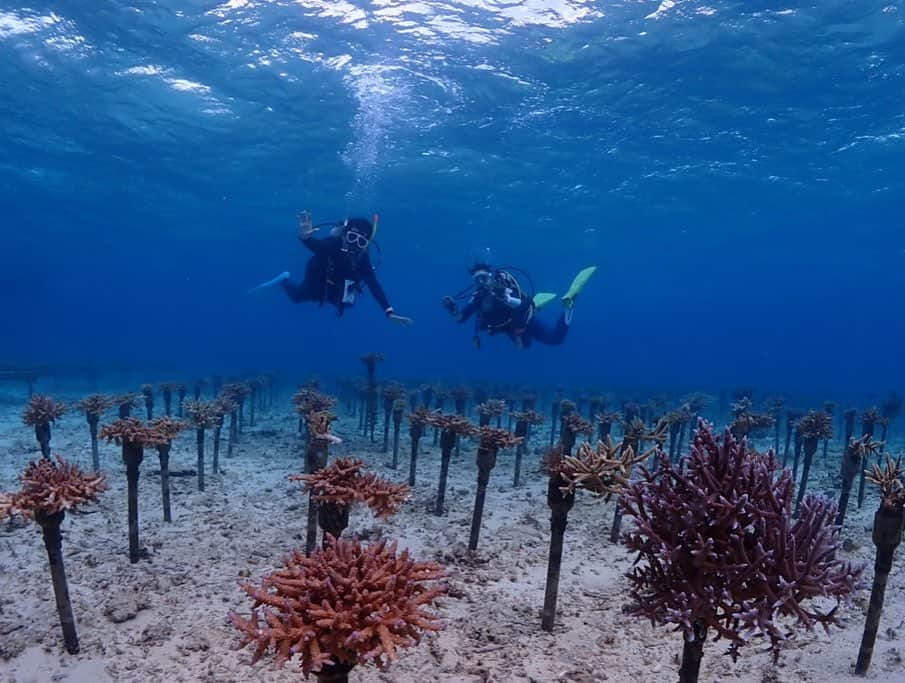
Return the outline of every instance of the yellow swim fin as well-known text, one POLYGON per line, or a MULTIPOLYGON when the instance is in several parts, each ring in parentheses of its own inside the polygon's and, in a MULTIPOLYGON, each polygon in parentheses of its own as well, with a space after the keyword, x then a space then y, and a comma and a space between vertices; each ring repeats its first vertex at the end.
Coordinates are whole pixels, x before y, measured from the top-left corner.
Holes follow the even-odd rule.
POLYGON ((563 305, 570 309, 574 305, 575 300, 587 283, 597 270, 597 266, 591 266, 580 271, 574 278, 568 291, 562 298, 563 305))
POLYGON ((533 301, 535 309, 539 310, 556 298, 556 294, 547 292, 539 292, 534 296, 533 301))

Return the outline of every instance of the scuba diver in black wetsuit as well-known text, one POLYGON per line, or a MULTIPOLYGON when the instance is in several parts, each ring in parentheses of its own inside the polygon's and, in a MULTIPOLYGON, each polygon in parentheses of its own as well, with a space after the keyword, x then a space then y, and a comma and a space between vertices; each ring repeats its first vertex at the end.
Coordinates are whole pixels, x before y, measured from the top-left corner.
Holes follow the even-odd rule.
POLYGON ((405 327, 413 323, 412 319, 396 314, 378 280, 368 251, 376 233, 376 215, 374 223, 364 218, 350 218, 338 223, 324 223, 314 226, 309 213, 305 211, 299 215, 299 240, 314 253, 307 264, 304 277, 299 283, 292 282, 288 270, 256 287, 252 291, 280 284, 290 299, 295 303, 316 302, 320 304, 330 303, 336 306, 340 315, 355 302, 365 284, 390 320, 405 327), (315 238, 313 234, 326 225, 332 226, 329 237, 321 239, 315 238))
POLYGON ((561 345, 565 339, 573 318, 575 300, 596 270, 593 266, 582 270, 575 278, 568 292, 562 298, 564 308, 563 312, 552 327, 540 320, 535 313, 556 297, 552 293, 533 294, 525 291, 515 276, 507 269, 494 268, 485 257, 476 261, 469 269, 474 284, 453 297, 448 296, 443 299, 442 305, 461 323, 475 316, 475 330, 474 343, 476 348, 480 348, 480 332, 486 332, 492 335, 504 332, 519 348, 527 348, 534 341, 548 345, 561 345), (456 301, 468 301, 460 310, 456 301))

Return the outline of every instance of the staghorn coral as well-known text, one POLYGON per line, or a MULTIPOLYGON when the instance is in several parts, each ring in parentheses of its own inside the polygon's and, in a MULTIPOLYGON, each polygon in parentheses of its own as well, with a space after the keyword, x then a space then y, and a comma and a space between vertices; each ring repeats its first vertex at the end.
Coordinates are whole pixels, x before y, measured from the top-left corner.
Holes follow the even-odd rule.
POLYGON ((636 455, 631 446, 625 447, 620 441, 617 445, 610 436, 606 442, 598 442, 596 448, 589 443, 581 443, 575 456, 566 455, 548 461, 548 471, 559 476, 563 482, 561 489, 564 494, 574 493, 576 489, 581 488, 608 499, 614 494, 618 494, 629 481, 630 474, 634 465, 645 460, 656 451, 656 446, 647 452, 636 455))
POLYGON ((430 424, 431 418, 435 413, 429 409, 430 402, 426 401, 424 406, 419 407, 412 411, 409 416, 410 427, 409 431, 411 443, 411 452, 408 483, 410 487, 414 487, 416 482, 417 462, 419 453, 420 441, 424 434, 426 427, 430 424))
POLYGON ((77 402, 76 406, 85 413, 87 422, 89 426, 92 452, 92 465, 95 472, 100 469, 99 461, 98 438, 98 426, 101 415, 114 405, 112 398, 101 394, 92 394, 77 402))
POLYGON ((398 468, 398 460, 400 437, 401 426, 404 414, 407 406, 404 398, 398 398, 393 402, 392 409, 393 433, 393 453, 391 466, 394 470, 398 468))
POLYGON ((735 415, 730 430, 734 436, 739 437, 758 433, 775 426, 775 419, 768 414, 751 412, 746 411, 735 415))
POLYGON ((494 417, 499 419, 508 412, 508 406, 507 402, 503 400, 491 399, 480 404, 474 409, 478 412, 480 419, 480 424, 483 426, 489 425, 494 417))
POLYGON ((213 444, 212 470, 214 474, 219 474, 219 458, 221 434, 226 415, 233 415, 238 408, 238 404, 229 396, 220 394, 214 399, 216 407, 217 419, 214 425, 212 434, 213 444))
POLYGON ((167 416, 160 416, 147 423, 148 432, 145 444, 156 448, 160 465, 162 506, 165 524, 172 521, 171 513, 170 492, 169 459, 172 442, 181 432, 189 428, 188 422, 167 416))
MULTIPOLYGON (((807 488, 809 474, 813 458, 818 446, 818 442, 822 439, 827 440, 833 436, 832 416, 825 412, 826 411, 811 411, 798 421, 797 428, 802 438, 802 446, 804 453, 804 462, 801 481, 798 489, 795 508, 796 517, 807 488)), ((796 458, 793 476, 797 469, 797 460, 796 458)))
POLYGON ((475 430, 474 426, 463 416, 455 414, 446 414, 434 413, 429 418, 428 423, 436 428, 440 432, 441 465, 437 495, 434 508, 434 514, 438 516, 442 515, 448 476, 449 464, 453 450, 457 445, 459 437, 473 434, 475 430))
POLYGON ((177 393, 178 399, 177 405, 178 407, 178 416, 182 417, 182 400, 185 395, 185 384, 178 382, 165 382, 160 384, 160 389, 164 402, 166 416, 170 416, 172 411, 172 403, 173 393, 177 393))
POLYGON ((140 390, 146 410, 146 419, 150 421, 153 417, 154 407, 154 393, 153 384, 146 383, 141 385, 140 390))
POLYGON ((797 427, 804 439, 813 439, 820 440, 832 438, 833 434, 832 416, 824 411, 810 411, 798 421, 797 427))
POLYGON ((9 514, 17 514, 27 517, 33 517, 41 529, 49 564, 57 609, 66 650, 71 654, 77 654, 80 650, 65 571, 60 526, 65 516, 65 512, 96 501, 99 494, 108 488, 103 474, 87 474, 58 456, 56 464, 44 458, 29 464, 20 477, 22 487, 16 494, 0 495, 0 519, 9 514))
POLYGON ((682 459, 684 470, 677 469, 661 454, 659 471, 653 473, 642 468, 642 479, 626 489, 620 499, 628 514, 635 518, 637 528, 622 538, 627 548, 638 553, 637 565, 628 576, 636 602, 632 612, 659 624, 673 624, 686 636, 682 680, 696 681, 703 644, 710 630, 730 642, 730 653, 735 657, 740 647, 755 638, 767 638, 776 658, 781 644, 788 636, 786 616, 809 630, 818 624, 827 627, 836 622, 836 611, 806 606, 805 601, 822 595, 839 603, 855 589, 862 570, 838 559, 839 531, 832 520, 836 507, 821 497, 807 496, 798 519, 792 520, 791 509, 794 487, 790 471, 781 469, 772 453, 762 456, 727 431, 721 438, 713 436, 712 427, 701 420, 690 455, 682 459))
POLYGON ((594 433, 594 426, 575 411, 566 415, 562 419, 562 426, 570 431, 573 436, 583 435, 588 437, 594 433))
POLYGON ((456 414, 443 414, 435 412, 428 418, 428 424, 437 428, 443 431, 449 431, 461 436, 469 436, 474 433, 475 428, 469 420, 463 416, 456 414))
POLYGON ((297 412, 302 416, 306 416, 313 413, 330 411, 336 406, 336 399, 311 388, 300 388, 294 395, 292 400, 296 407, 297 412))
POLYGON ((843 455, 842 472, 842 488, 838 505, 838 514, 836 520, 838 527, 843 525, 848 507, 848 503, 855 476, 860 472, 863 474, 866 465, 871 455, 880 452, 883 444, 874 440, 868 434, 856 439, 851 437, 843 455))
POLYGON ((9 497, 7 511, 29 517, 39 514, 50 516, 62 511, 74 509, 86 504, 96 502, 99 494, 107 489, 105 476, 101 473, 87 474, 76 465, 65 461, 61 456, 56 456, 56 464, 48 459, 42 459, 31 462, 20 476, 21 489, 9 497))
POLYGON ((180 414, 185 413, 196 432, 197 462, 197 482, 199 491, 205 491, 205 430, 214 427, 222 420, 221 410, 222 406, 216 401, 185 399, 180 405, 180 414))
POLYGON ((88 418, 94 417, 98 418, 115 404, 112 397, 95 393, 87 396, 79 401, 75 404, 77 408, 85 413, 88 418))
MULTIPOLYGON (((522 438, 522 441, 517 445, 515 457, 513 480, 513 487, 520 487, 520 482, 522 465, 522 461, 527 448, 527 443, 530 427, 542 424, 545 418, 542 414, 532 408, 525 408, 524 410, 512 413, 512 417, 515 421, 515 436, 522 438)), ((524 399, 523 404, 531 405, 532 401, 529 399, 524 399)))
POLYGON ((469 550, 473 551, 477 548, 487 487, 491 471, 494 467, 499 450, 512 447, 522 443, 524 438, 513 434, 507 430, 482 425, 476 432, 479 442, 476 458, 478 472, 476 496, 473 512, 469 543, 469 550))
POLYGON ((409 416, 409 420, 412 425, 417 425, 424 427, 432 424, 431 420, 433 416, 440 414, 424 406, 421 406, 412 411, 409 416))
POLYGON ((129 443, 141 445, 152 445, 157 437, 147 424, 133 417, 119 419, 101 429, 99 437, 109 442, 114 442, 118 445, 129 443))
POLYGON ((231 612, 228 619, 243 634, 239 647, 254 645, 253 662, 260 660, 265 654, 272 653, 278 667, 297 655, 302 673, 346 671, 359 664, 375 664, 383 669, 396 659, 398 650, 418 644, 423 633, 442 630, 439 618, 427 608, 447 590, 438 582, 445 577, 442 567, 432 562, 416 562, 406 550, 397 555, 397 545, 381 541, 365 547, 357 540, 337 539, 308 558, 297 550, 284 560, 285 567, 264 577, 260 586, 244 585, 243 589, 254 601, 251 615, 247 618, 231 612))
POLYGON ((34 394, 27 404, 22 416, 23 423, 27 426, 37 426, 43 424, 55 422, 67 411, 67 406, 63 403, 59 402, 48 396, 40 394, 34 394))
POLYGON ((523 423, 527 425, 541 425, 545 420, 545 416, 541 413, 533 409, 527 409, 529 410, 520 411, 513 413, 516 423, 523 423))
POLYGON ((502 449, 510 448, 519 444, 523 441, 523 437, 517 436, 505 429, 486 426, 478 428, 475 434, 479 440, 479 449, 483 449, 496 452, 502 449))
POLYGON ((313 440, 320 440, 334 444, 338 444, 342 443, 342 439, 330 432, 331 425, 337 419, 335 415, 327 410, 309 413, 307 417, 308 430, 309 438, 313 440))
POLYGON ((118 406, 120 419, 130 417, 132 408, 137 407, 143 399, 135 392, 126 392, 128 393, 119 394, 112 397, 115 405, 118 406))
MULTIPOLYGON (((389 449, 389 432, 391 420, 394 418, 393 412, 398 413, 398 425, 401 421, 402 413, 405 409, 405 398, 407 394, 405 387, 397 383, 391 383, 384 386, 381 392, 384 411, 384 417, 383 440, 382 452, 386 453, 389 449), (397 402, 400 402, 397 407, 397 402)), ((394 470, 398 465, 398 440, 397 442, 397 448, 394 460, 394 470)))
POLYGON ((595 420, 598 426, 597 433, 597 439, 600 441, 605 441, 611 433, 613 424, 621 424, 623 420, 622 413, 615 411, 604 411, 595 415, 595 420))
POLYGON ((882 469, 877 463, 873 465, 870 473, 866 475, 868 481, 879 487, 881 494, 881 506, 890 509, 898 509, 900 512, 905 504, 905 482, 903 482, 902 455, 895 459, 887 456, 886 463, 882 469))
POLYGON ((122 446, 122 456, 127 472, 127 506, 130 563, 137 563, 141 557, 142 553, 139 543, 138 510, 138 490, 139 468, 144 456, 143 450, 145 446, 156 445, 160 440, 160 434, 150 427, 136 418, 129 417, 120 419, 101 429, 100 436, 108 441, 114 441, 122 446))
POLYGON ((168 416, 161 416, 146 423, 146 431, 143 443, 149 446, 158 446, 164 444, 170 444, 179 434, 187 429, 191 426, 189 422, 168 416))
POLYGON ((369 507, 377 518, 384 520, 395 514, 406 500, 410 497, 411 489, 407 484, 395 484, 372 473, 363 472, 365 465, 363 461, 349 458, 339 458, 331 465, 314 473, 290 476, 288 480, 304 482, 305 489, 311 491, 315 499, 320 503, 343 506, 361 503, 369 507))
POLYGON ((182 403, 184 413, 191 424, 197 429, 206 429, 214 426, 221 415, 221 406, 214 401, 187 399, 182 403))
POLYGON ((547 503, 551 510, 551 534, 544 602, 541 624, 543 630, 551 633, 554 627, 565 532, 569 513, 574 504, 576 490, 581 487, 607 499, 628 484, 632 468, 638 462, 649 456, 648 452, 636 458, 632 447, 621 443, 616 445, 608 435, 607 442, 599 442, 595 450, 588 442, 580 445, 576 457, 566 453, 562 444, 546 453, 543 463, 549 475, 547 491, 547 503))
POLYGON ((666 441, 668 434, 668 424, 662 421, 658 422, 653 428, 649 429, 645 422, 636 416, 631 421, 623 423, 622 428, 626 445, 633 445, 645 441, 651 441, 661 445, 666 441))
POLYGON ((51 425, 65 413, 67 409, 66 405, 55 400, 48 396, 35 393, 30 399, 22 415, 23 424, 34 427, 36 439, 39 444, 42 455, 45 459, 49 459, 50 455, 51 425))
POLYGON ((731 405, 731 412, 734 418, 737 418, 741 415, 752 412, 753 403, 749 395, 741 395, 738 400, 731 405))
POLYGON ((881 469, 876 463, 867 478, 881 489, 881 505, 875 514, 872 532, 872 539, 877 548, 874 569, 874 576, 867 617, 854 673, 862 676, 866 674, 871 662, 874 646, 885 599, 886 588, 895 550, 901 542, 903 530, 905 499, 905 484, 902 480, 901 456, 894 461, 887 456, 886 465, 881 469))

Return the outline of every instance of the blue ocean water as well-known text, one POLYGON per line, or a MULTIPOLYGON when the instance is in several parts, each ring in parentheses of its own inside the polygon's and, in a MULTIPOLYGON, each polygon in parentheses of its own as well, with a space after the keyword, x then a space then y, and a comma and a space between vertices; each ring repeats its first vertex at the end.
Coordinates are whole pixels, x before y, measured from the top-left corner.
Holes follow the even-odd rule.
POLYGON ((508 0, 267 1, 7 2, 0 4, 0 295, 2 364, 89 363, 164 373, 275 369, 305 374, 358 372, 361 352, 385 353, 385 375, 695 389, 742 384, 794 392, 884 393, 904 380, 902 295, 905 272, 905 4, 886 0, 800 2, 508 0), (581 298, 565 346, 518 351, 501 336, 474 350, 470 325, 456 326, 439 306, 440 299, 468 285, 468 254, 489 247, 500 263, 529 270, 538 289, 563 292, 576 270, 594 263, 601 269, 581 298), (388 323, 372 300, 362 300, 341 319, 328 307, 292 305, 277 289, 247 297, 246 288, 287 268, 299 278, 308 255, 296 239, 296 214, 306 208, 317 221, 379 213, 380 277, 397 311, 416 319, 408 331, 388 323))

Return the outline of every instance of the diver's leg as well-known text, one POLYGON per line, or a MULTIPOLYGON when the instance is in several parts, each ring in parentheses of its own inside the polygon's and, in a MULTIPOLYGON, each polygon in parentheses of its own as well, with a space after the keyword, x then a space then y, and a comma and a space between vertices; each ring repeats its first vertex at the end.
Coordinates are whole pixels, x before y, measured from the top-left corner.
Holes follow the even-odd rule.
POLYGON ((531 319, 526 334, 528 338, 543 344, 555 346, 563 343, 568 332, 571 319, 570 311, 565 311, 558 319, 555 325, 551 327, 545 323, 536 316, 531 319))
POLYGON ((280 283, 290 300, 296 303, 300 303, 312 301, 316 298, 312 292, 308 282, 304 280, 298 283, 293 282, 288 278, 281 281, 280 283))
POLYGON ((261 290, 266 289, 285 282, 290 278, 290 274, 288 271, 284 271, 273 278, 251 288, 247 293, 250 294, 261 290))

